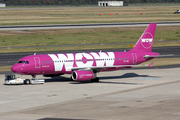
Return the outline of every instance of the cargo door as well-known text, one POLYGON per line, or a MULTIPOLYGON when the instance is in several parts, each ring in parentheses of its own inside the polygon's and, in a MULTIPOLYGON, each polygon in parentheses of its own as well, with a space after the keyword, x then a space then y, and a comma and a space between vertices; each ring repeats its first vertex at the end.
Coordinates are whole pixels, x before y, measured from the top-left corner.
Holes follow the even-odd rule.
POLYGON ((134 53, 132 53, 133 60, 133 64, 136 64, 137 62, 137 55, 134 53))

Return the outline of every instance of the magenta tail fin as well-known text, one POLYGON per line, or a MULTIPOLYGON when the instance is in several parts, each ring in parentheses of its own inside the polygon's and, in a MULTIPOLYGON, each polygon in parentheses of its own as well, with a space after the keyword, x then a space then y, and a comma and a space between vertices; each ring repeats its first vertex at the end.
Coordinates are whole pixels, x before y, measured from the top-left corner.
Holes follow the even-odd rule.
POLYGON ((153 44, 155 32, 156 30, 156 25, 158 24, 154 23, 153 23, 149 24, 149 25, 146 29, 142 35, 139 39, 134 48, 131 50, 129 50, 133 52, 138 51, 147 52, 151 52, 153 44))

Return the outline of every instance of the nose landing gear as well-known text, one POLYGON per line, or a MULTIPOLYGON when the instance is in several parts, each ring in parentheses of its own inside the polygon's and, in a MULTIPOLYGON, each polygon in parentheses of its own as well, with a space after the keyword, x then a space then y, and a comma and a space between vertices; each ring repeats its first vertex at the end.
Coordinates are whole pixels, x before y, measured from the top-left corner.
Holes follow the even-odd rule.
POLYGON ((36 75, 31 75, 33 80, 34 79, 36 78, 36 75))

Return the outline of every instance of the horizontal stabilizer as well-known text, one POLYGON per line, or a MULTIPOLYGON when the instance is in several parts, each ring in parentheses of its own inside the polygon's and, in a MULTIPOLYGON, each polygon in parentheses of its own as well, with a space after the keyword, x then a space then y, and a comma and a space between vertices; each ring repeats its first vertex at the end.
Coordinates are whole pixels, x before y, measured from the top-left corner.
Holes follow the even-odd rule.
POLYGON ((165 55, 145 55, 144 58, 146 59, 151 58, 160 57, 173 56, 175 54, 169 54, 165 55))
POLYGON ((151 67, 152 68, 153 63, 152 63, 148 65, 151 67))

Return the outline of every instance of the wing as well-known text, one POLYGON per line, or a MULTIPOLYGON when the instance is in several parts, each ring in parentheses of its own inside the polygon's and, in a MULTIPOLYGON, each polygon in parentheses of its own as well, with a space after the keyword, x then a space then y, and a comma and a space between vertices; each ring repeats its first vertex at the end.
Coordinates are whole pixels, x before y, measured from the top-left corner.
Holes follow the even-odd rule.
POLYGON ((98 67, 94 66, 90 67, 73 67, 72 70, 95 70, 100 71, 105 68, 117 68, 130 67, 143 66, 150 66, 146 64, 144 65, 124 65, 112 66, 108 66, 98 67))

